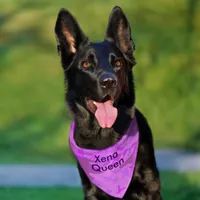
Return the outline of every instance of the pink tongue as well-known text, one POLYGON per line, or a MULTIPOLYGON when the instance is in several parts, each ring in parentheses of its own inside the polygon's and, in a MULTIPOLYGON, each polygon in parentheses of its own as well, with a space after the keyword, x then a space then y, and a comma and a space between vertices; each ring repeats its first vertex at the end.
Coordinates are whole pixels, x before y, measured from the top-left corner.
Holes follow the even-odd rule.
POLYGON ((110 100, 103 103, 100 103, 96 102, 97 109, 95 113, 95 117, 96 117, 98 121, 100 126, 103 128, 108 128, 112 127, 112 126, 114 123, 117 117, 117 115, 118 113, 116 108, 114 106, 113 108, 112 101, 110 100))

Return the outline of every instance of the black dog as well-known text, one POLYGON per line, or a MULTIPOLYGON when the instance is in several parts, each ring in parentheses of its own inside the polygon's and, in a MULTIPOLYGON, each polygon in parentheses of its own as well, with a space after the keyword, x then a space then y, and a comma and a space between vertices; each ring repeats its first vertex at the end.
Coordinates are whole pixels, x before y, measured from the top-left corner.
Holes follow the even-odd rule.
POLYGON ((58 52, 60 54, 65 76, 65 82, 67 86, 66 101, 75 121, 74 139, 76 143, 80 148, 96 150, 103 150, 116 144, 120 139, 129 126, 133 118, 136 117, 139 131, 139 144, 134 172, 130 183, 123 197, 121 198, 114 197, 108 194, 91 182, 78 161, 78 167, 81 178, 84 191, 84 200, 109 200, 113 199, 136 200, 161 200, 160 184, 159 173, 156 164, 151 130, 145 118, 135 106, 135 95, 132 68, 136 63, 133 54, 135 46, 131 38, 131 31, 130 26, 125 15, 120 7, 114 7, 111 13, 104 41, 99 43, 93 43, 89 41, 80 28, 74 17, 66 9, 61 9, 58 15, 55 28, 58 52), (104 106, 103 109, 98 107, 104 106))

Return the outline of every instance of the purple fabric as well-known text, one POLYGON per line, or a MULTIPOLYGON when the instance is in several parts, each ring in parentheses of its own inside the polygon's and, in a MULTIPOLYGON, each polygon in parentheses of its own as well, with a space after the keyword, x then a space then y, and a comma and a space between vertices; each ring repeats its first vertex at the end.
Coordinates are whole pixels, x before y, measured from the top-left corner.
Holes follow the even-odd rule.
POLYGON ((71 148, 73 153, 77 159, 86 174, 92 183, 108 194, 114 197, 122 198, 127 190, 133 175, 138 150, 139 138, 139 134, 137 122, 135 117, 134 117, 128 129, 125 134, 123 134, 122 138, 114 145, 105 149, 101 150, 94 150, 84 149, 77 146, 75 142, 74 137, 75 122, 72 122, 70 132, 69 140, 69 144, 71 148))

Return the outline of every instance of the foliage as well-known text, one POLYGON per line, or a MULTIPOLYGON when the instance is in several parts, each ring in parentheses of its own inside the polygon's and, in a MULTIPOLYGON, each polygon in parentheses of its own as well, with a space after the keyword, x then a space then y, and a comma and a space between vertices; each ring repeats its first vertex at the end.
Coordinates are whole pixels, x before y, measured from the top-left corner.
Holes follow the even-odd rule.
POLYGON ((104 36, 109 14, 113 6, 117 4, 123 8, 132 26, 132 33, 136 46, 135 55, 138 63, 134 69, 136 83, 137 105, 147 118, 153 130, 156 148, 167 147, 189 148, 195 150, 200 150, 200 124, 199 116, 200 106, 199 102, 200 96, 200 70, 199 66, 200 40, 199 27, 200 13, 200 3, 195 0, 183 0, 145 1, 133 0, 120 1, 112 0, 108 1, 102 0, 76 0, 72 1, 66 0, 37 0, 33 1, 23 0, 1 0, 0 5, 0 120, 0 162, 58 162, 71 161, 70 153, 65 155, 65 148, 68 152, 68 132, 71 119, 65 109, 64 96, 64 87, 63 74, 57 54, 54 33, 54 26, 58 11, 62 7, 69 9, 76 17, 84 31, 92 41, 101 41, 104 36))

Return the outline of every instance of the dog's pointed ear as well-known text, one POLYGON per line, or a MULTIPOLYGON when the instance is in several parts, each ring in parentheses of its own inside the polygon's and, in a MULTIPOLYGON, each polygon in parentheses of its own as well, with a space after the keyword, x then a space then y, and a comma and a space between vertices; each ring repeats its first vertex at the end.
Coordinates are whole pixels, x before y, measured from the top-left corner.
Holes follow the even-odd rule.
POLYGON ((76 20, 72 15, 70 12, 63 8, 59 11, 55 27, 55 31, 57 43, 57 48, 59 55, 61 55, 65 65, 67 65, 66 67, 70 65, 72 61, 74 56, 78 50, 81 44, 85 43, 89 40, 88 39, 83 32, 79 26, 76 20))
POLYGON ((125 15, 120 7, 116 6, 117 7, 114 7, 110 15, 107 29, 105 39, 109 41, 113 41, 125 56, 131 63, 133 65, 135 65, 135 60, 133 56, 133 53, 135 49, 135 46, 131 37, 131 28, 127 19, 125 15))

